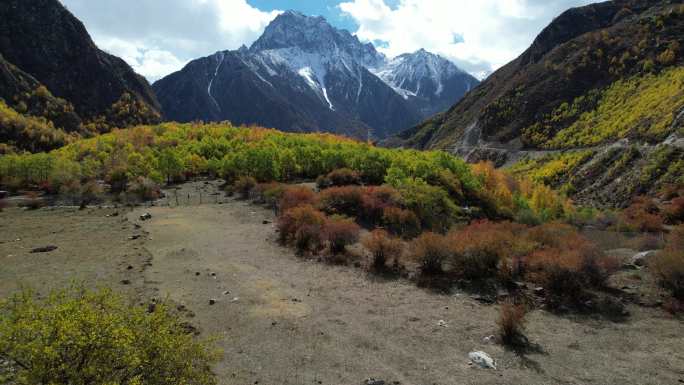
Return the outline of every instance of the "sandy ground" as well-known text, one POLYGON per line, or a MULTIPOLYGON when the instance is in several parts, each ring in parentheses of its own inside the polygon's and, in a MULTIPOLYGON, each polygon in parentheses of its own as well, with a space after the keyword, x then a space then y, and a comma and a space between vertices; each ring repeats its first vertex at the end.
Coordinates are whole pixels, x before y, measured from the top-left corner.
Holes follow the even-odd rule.
POLYGON ((0 295, 8 295, 24 281, 43 288, 60 285, 75 278, 128 290, 145 302, 154 297, 166 298, 190 310, 183 315, 201 330, 201 337, 215 336, 225 356, 215 369, 221 384, 359 384, 369 376, 403 384, 684 384, 684 323, 659 310, 630 305, 631 317, 623 323, 573 316, 560 317, 538 309, 529 315, 528 338, 540 347, 539 351, 522 356, 482 339, 496 331, 497 306, 479 304, 466 294, 438 295, 401 280, 384 280, 370 276, 358 269, 303 260, 275 242, 274 213, 251 204, 214 195, 215 185, 198 183, 182 187, 178 195, 192 196, 177 206, 173 193, 157 207, 139 209, 113 217, 104 216, 116 210, 41 210, 30 212, 13 209, 0 214, 0 295), (498 371, 477 369, 467 365, 467 353, 473 350, 483 350, 497 359, 498 371), (54 243, 60 249, 47 254, 30 254, 28 249, 54 243), (152 220, 141 222, 137 217, 146 211, 152 214, 152 220), (206 192, 201 205, 193 192, 206 192), (137 240, 127 239, 135 233, 143 236, 137 240), (446 321, 446 327, 437 326, 440 320, 446 321), (120 284, 123 279, 131 280, 129 285, 120 284))

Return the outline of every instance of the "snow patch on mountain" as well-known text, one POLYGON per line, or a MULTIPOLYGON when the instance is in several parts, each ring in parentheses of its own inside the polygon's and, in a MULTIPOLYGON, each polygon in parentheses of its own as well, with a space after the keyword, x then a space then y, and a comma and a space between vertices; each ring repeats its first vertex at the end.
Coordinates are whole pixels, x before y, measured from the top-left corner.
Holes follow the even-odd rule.
POLYGON ((213 102, 216 107, 220 110, 221 108, 217 101, 216 100, 213 96, 211 92, 214 79, 215 79, 218 74, 221 67, 225 59, 225 53, 223 52, 219 52, 215 55, 217 63, 217 65, 213 75, 208 84, 207 92, 209 97, 213 102))

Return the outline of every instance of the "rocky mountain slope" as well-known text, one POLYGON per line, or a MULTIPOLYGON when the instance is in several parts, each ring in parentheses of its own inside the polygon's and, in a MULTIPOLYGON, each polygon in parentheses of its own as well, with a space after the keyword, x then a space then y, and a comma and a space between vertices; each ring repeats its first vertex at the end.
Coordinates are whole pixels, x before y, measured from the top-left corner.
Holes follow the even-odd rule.
POLYGON ((653 193, 669 183, 684 183, 684 153, 682 137, 684 133, 684 7, 680 1, 640 0, 616 0, 568 10, 553 21, 521 56, 496 72, 452 108, 401 134, 393 144, 426 149, 443 149, 461 154, 472 161, 488 159, 504 166, 519 162, 513 169, 563 189, 579 200, 609 206, 625 206, 634 195, 653 193))
POLYGON ((459 99, 470 88, 477 84, 477 80, 459 70, 456 66, 442 58, 422 51, 390 60, 376 50, 372 44, 363 44, 347 31, 334 28, 321 17, 310 17, 289 10, 275 19, 265 30, 263 34, 250 48, 245 47, 235 51, 224 51, 191 62, 182 70, 155 83, 154 87, 167 118, 179 121, 203 120, 208 121, 229 120, 236 124, 254 123, 289 131, 329 131, 361 137, 383 138, 411 125, 459 99))
MULTIPOLYGON (((21 114, 43 119, 55 129, 85 134, 138 123, 151 123, 160 120, 160 107, 151 88, 145 79, 138 75, 121 59, 103 52, 94 44, 82 23, 56 0, 4 0, 0 4, 0 95, 8 107, 21 114)), ((0 141, 7 142, 12 138, 1 137, 0 141)))

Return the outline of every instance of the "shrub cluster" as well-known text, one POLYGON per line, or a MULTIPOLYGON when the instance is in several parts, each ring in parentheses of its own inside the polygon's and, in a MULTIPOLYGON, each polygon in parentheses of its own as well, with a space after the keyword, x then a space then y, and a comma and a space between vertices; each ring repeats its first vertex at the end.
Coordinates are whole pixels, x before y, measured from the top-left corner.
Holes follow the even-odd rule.
POLYGON ((5 379, 10 384, 161 384, 177 383, 201 385, 217 383, 210 367, 218 358, 218 353, 207 341, 197 341, 185 331, 179 319, 162 304, 156 306, 153 312, 148 312, 146 308, 127 305, 128 301, 108 290, 90 291, 79 288, 51 292, 45 300, 37 300, 33 293, 26 291, 0 302, 0 357, 10 365, 10 370, 5 379))
POLYGON ((352 170, 348 168, 340 168, 332 171, 323 177, 323 175, 317 178, 316 182, 319 189, 324 189, 330 187, 335 187, 353 185, 357 185, 361 184, 361 177, 359 172, 352 170))

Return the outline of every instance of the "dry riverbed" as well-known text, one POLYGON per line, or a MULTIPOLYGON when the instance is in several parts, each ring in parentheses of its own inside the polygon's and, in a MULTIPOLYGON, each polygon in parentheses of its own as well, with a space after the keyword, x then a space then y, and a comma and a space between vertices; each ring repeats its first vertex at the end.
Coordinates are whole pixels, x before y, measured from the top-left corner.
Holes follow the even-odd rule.
POLYGON ((46 208, 31 212, 13 208, 0 213, 0 296, 5 296, 28 284, 41 292, 79 279, 92 286, 104 285, 125 291, 141 303, 155 298, 168 299, 183 310, 182 315, 200 331, 200 336, 216 336, 225 356, 216 368, 220 384, 359 384, 369 376, 403 384, 673 384, 684 382, 684 323, 657 309, 629 305, 630 319, 619 323, 578 316, 557 316, 538 309, 529 315, 528 336, 540 349, 522 356, 483 339, 495 332, 498 307, 479 303, 466 294, 440 295, 418 288, 410 282, 375 278, 358 269, 303 260, 275 242, 274 213, 257 206, 216 195, 217 183, 197 183, 184 185, 177 193, 171 192, 154 207, 131 210, 46 208), (468 351, 483 350, 497 359, 498 371, 477 369, 468 365, 468 351), (55 245, 58 249, 43 253, 30 253, 33 248, 55 245), (139 217, 148 211, 153 218, 142 222, 139 217))

